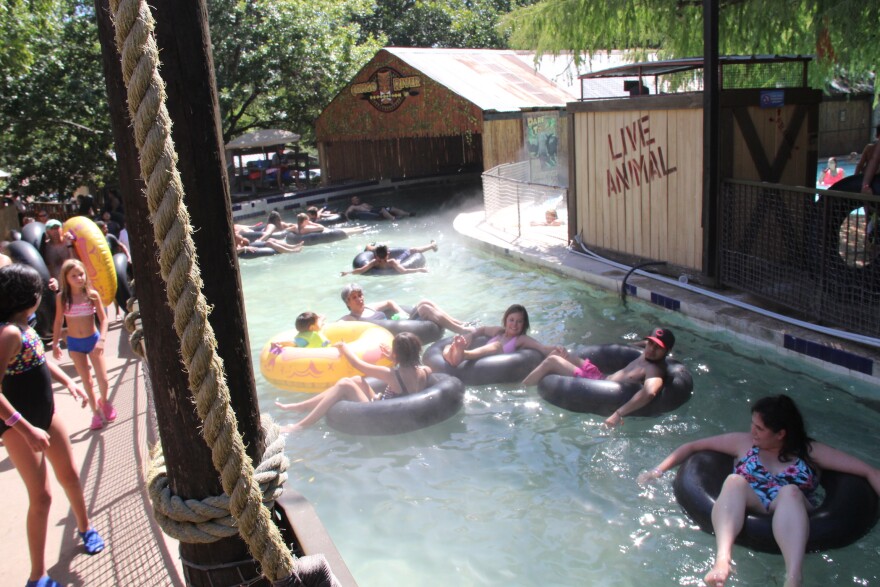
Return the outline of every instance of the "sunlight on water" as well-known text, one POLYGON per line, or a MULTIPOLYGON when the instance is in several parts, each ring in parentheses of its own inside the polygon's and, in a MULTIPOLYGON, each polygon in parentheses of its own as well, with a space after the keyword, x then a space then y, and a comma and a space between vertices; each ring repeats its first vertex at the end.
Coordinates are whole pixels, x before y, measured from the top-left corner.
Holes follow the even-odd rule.
MULTIPOLYGON (((533 336, 546 343, 570 345, 633 341, 658 324, 670 325, 677 333, 676 357, 690 367, 695 380, 695 397, 678 411, 655 419, 629 418, 620 431, 603 430, 600 417, 567 412, 543 402, 535 390, 512 386, 469 387, 463 411, 451 420, 425 430, 394 437, 354 437, 335 432, 323 423, 289 438, 290 485, 310 499, 361 587, 377 587, 395 584, 420 587, 475 586, 698 585, 707 571, 714 540, 694 527, 672 497, 671 479, 644 489, 634 482, 638 473, 653 466, 679 443, 707 435, 749 428, 748 402, 767 394, 784 392, 795 396, 805 413, 812 435, 877 464, 874 441, 877 421, 876 404, 858 401, 868 385, 831 375, 761 348, 750 348, 728 334, 705 330, 682 316, 632 300, 625 309, 614 294, 468 248, 451 227, 456 211, 429 203, 415 218, 377 225, 366 234, 341 242, 305 248, 304 253, 241 261, 250 339, 262 409, 284 423, 289 416, 275 409, 273 399, 297 400, 308 396, 273 389, 259 376, 258 355, 269 336, 293 327, 295 315, 309 309, 336 319, 346 311, 338 292, 353 279, 338 277, 367 242, 382 241, 395 246, 421 245, 436 239, 441 250, 427 253, 429 274, 358 278, 369 303, 391 298, 407 305, 427 297, 457 317, 496 325, 508 304, 521 302, 529 309, 533 336)), ((876 530, 852 547, 807 558, 805 574, 814 585, 877 584, 880 576, 880 531, 876 530)), ((782 557, 737 550, 736 585, 782 585, 782 557)))

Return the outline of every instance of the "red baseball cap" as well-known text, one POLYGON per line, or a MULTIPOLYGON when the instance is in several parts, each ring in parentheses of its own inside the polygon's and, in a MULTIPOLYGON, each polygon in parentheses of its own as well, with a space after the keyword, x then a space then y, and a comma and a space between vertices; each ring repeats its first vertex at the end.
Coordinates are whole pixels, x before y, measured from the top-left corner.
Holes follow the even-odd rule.
POLYGON ((653 331, 653 333, 645 338, 645 340, 651 340, 667 351, 671 351, 675 343, 675 337, 672 331, 667 328, 658 328, 653 331))

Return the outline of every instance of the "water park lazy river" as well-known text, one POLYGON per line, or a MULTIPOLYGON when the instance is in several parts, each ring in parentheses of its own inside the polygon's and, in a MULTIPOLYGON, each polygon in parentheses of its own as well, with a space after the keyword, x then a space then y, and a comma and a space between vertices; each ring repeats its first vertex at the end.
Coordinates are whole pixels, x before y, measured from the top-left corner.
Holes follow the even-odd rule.
MULTIPOLYGON (((451 225, 461 208, 479 206, 479 189, 452 197, 419 199, 416 216, 390 222, 367 222, 367 231, 344 240, 305 248, 302 252, 240 261, 251 347, 255 366, 268 339, 292 327, 296 315, 309 309, 332 321, 347 313, 338 293, 353 281, 364 289, 367 303, 391 299, 407 305, 427 297, 456 318, 496 326, 508 305, 522 303, 530 312, 532 336, 547 345, 635 343, 660 324, 672 328, 678 336, 673 356, 688 368, 694 379, 694 396, 679 409, 655 418, 628 418, 622 428, 606 429, 602 417, 566 411, 542 400, 535 389, 518 384, 467 386, 463 409, 447 421, 413 432, 391 436, 354 436, 335 431, 324 422, 289 435, 290 485, 310 500, 359 584, 368 587, 395 583, 425 587, 452 585, 565 585, 700 584, 713 559, 714 537, 701 531, 674 500, 671 477, 644 488, 635 479, 682 442, 724 432, 749 430, 751 402, 765 395, 787 393, 797 400, 813 437, 877 465, 872 445, 878 406, 867 383, 834 375, 801 361, 752 347, 733 335, 703 326, 686 317, 635 300, 624 306, 613 292, 595 289, 577 281, 472 249, 451 225), (428 272, 389 276, 339 276, 367 243, 382 242, 396 248, 421 245, 435 239, 440 250, 426 252, 428 272)), ((810 584, 872 584, 880 579, 880 535, 875 530, 849 547, 808 555, 804 574, 810 584)), ((734 584, 782 585, 785 575, 781 557, 736 547, 734 584)), ((255 367, 261 409, 285 425, 301 417, 275 408, 274 401, 297 402, 312 395, 283 391, 269 384, 255 367)))

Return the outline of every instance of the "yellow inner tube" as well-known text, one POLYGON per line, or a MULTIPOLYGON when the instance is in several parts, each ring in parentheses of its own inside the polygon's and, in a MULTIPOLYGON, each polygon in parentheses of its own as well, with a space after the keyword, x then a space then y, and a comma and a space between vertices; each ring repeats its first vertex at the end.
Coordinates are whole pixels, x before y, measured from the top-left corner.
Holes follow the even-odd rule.
POLYGON ((322 332, 331 341, 331 346, 319 348, 282 347, 280 353, 270 351, 273 342, 291 342, 297 335, 297 330, 288 330, 277 335, 268 341, 261 351, 260 366, 263 377, 275 387, 291 391, 317 393, 326 390, 342 378, 361 375, 332 345, 344 341, 358 357, 366 362, 379 365, 391 366, 390 360, 381 352, 380 345, 385 344, 390 348, 394 336, 386 329, 368 322, 343 321, 328 324, 322 332))
POLYGON ((99 293, 103 306, 109 306, 115 299, 117 284, 117 278, 111 252, 105 236, 94 222, 84 216, 77 216, 69 219, 65 222, 62 229, 64 233, 71 232, 76 238, 73 244, 78 258, 83 264, 92 287, 99 293))

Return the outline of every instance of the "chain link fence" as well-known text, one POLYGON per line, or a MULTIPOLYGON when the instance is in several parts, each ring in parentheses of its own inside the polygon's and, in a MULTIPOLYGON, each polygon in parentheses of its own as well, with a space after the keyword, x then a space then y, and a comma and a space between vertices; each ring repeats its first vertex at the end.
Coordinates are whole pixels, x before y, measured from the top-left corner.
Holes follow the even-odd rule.
POLYGON ((483 173, 482 178, 486 222, 498 230, 521 237, 524 227, 529 225, 531 221, 540 221, 544 219, 546 211, 552 209, 564 214, 567 209, 567 188, 559 186, 550 186, 531 182, 530 161, 499 165, 483 173))
MULTIPOLYGON (((865 335, 880 336, 880 237, 877 224, 880 197, 835 190, 819 190, 745 181, 725 180, 722 185, 720 203, 721 211, 720 278, 723 283, 788 307, 820 322, 836 325, 865 335)), ((852 185, 840 186, 849 189, 859 186, 860 176, 841 180, 852 185)))

